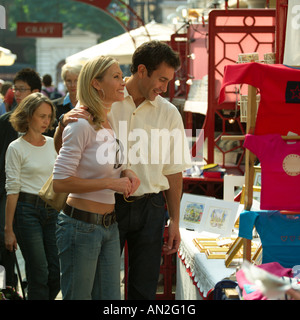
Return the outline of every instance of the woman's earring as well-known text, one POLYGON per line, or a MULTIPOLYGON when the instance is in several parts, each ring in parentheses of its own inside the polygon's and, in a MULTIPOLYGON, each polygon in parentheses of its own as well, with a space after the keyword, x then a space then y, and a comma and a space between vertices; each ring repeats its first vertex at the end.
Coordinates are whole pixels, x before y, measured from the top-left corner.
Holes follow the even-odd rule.
POLYGON ((101 98, 104 102, 105 98, 105 93, 103 89, 102 88, 98 91, 102 92, 103 97, 101 98))

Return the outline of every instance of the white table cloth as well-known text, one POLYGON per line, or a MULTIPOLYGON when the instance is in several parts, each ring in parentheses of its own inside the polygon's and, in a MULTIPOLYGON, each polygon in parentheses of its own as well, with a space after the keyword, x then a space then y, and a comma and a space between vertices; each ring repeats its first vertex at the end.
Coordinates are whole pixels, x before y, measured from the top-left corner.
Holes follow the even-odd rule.
POLYGON ((199 238, 200 234, 194 231, 191 231, 180 228, 181 236, 181 242, 178 253, 177 262, 177 269, 176 274, 177 278, 176 287, 176 294, 175 299, 179 300, 183 300, 207 298, 208 294, 218 282, 234 274, 236 270, 236 266, 226 268, 224 259, 207 259, 205 253, 200 253, 200 252, 193 242, 193 238, 199 238))

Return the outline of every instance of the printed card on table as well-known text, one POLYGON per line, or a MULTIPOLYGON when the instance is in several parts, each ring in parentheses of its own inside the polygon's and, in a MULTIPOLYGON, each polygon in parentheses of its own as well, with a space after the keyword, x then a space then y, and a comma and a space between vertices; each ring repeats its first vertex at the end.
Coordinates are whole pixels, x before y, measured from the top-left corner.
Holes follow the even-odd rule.
POLYGON ((180 227, 192 230, 198 231, 199 227, 205 207, 206 203, 209 198, 209 197, 202 196, 191 194, 184 193, 181 200, 180 213, 180 227))
POLYGON ((205 209, 202 216, 201 223, 199 226, 199 232, 204 231, 218 234, 224 237, 230 236, 234 227, 235 222, 237 218, 238 210, 240 204, 238 202, 219 200, 221 199, 208 199, 206 203, 205 209))
POLYGON ((225 237, 230 236, 238 214, 239 202, 226 201, 204 196, 183 193, 180 210, 180 227, 196 231, 200 233, 203 232, 211 233, 225 237))

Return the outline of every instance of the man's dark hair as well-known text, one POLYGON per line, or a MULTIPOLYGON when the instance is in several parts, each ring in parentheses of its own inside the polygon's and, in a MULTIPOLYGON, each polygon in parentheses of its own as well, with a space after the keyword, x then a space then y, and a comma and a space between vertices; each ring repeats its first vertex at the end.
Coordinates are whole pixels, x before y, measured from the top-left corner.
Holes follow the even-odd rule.
POLYGON ((47 74, 46 73, 43 77, 42 81, 45 86, 47 87, 52 85, 52 79, 51 75, 47 74))
POLYGON ((17 81, 22 81, 26 83, 30 86, 31 90, 31 91, 37 89, 40 91, 41 91, 42 86, 42 82, 40 77, 38 73, 33 69, 29 68, 23 68, 25 69, 21 69, 16 75, 13 80, 13 84, 14 83, 17 81))
POLYGON ((155 40, 154 41, 150 41, 143 44, 136 49, 133 55, 132 59, 131 72, 132 74, 136 73, 140 64, 142 64, 146 66, 148 72, 148 76, 151 76, 152 72, 157 69, 159 65, 163 62, 170 66, 174 68, 175 72, 180 66, 180 59, 178 53, 173 50, 170 46, 163 42, 155 40))

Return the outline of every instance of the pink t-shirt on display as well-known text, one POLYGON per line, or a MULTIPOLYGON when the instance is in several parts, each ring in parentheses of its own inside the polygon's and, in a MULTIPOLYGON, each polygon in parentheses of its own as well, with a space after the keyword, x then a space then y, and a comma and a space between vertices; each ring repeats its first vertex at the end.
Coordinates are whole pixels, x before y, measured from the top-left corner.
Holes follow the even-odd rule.
POLYGON ((262 187, 261 192, 261 203, 260 208, 266 210, 287 210, 296 211, 300 210, 300 141, 287 142, 283 140, 279 134, 259 135, 261 136, 247 134, 245 138, 244 146, 256 155, 261 163, 261 183, 262 187))

